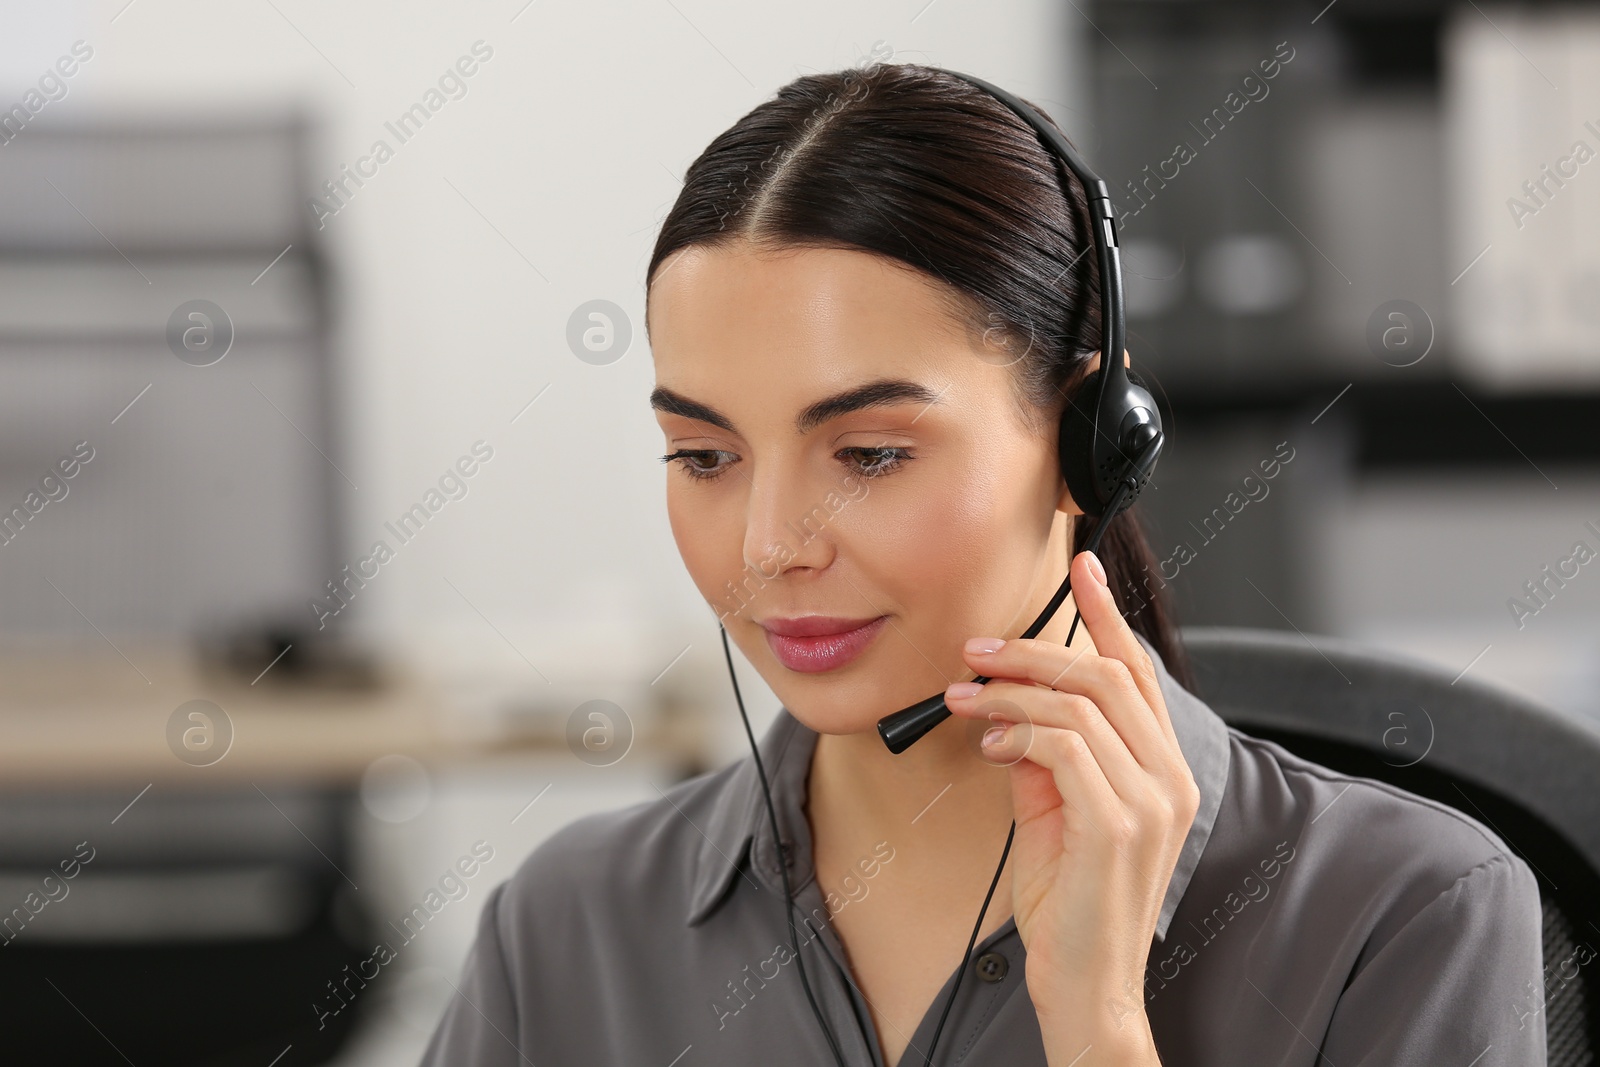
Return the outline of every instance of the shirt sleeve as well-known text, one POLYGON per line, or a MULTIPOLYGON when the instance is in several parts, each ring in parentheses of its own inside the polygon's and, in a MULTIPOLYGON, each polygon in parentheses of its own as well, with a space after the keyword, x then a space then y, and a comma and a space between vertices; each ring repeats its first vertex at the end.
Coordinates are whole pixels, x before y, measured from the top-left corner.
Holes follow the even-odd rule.
POLYGON ((1522 859, 1498 853, 1469 870, 1424 907, 1354 975, 1337 1002, 1322 1049, 1325 1059, 1342 1067, 1388 1067, 1395 1064, 1457 1064, 1478 1067, 1542 1067, 1546 1064, 1541 903, 1537 881, 1522 859))
POLYGON ((481 911, 476 937, 464 963, 461 976, 424 1053, 418 1067, 511 1067, 527 1063, 516 1044, 520 1040, 517 1010, 503 954, 499 920, 499 904, 509 882, 502 882, 489 892, 481 911))

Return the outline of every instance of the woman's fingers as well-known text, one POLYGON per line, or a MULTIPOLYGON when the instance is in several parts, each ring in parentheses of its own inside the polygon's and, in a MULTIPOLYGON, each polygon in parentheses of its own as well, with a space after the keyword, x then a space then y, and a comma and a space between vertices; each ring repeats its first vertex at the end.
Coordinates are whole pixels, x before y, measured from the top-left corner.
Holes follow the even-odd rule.
POLYGON ((1034 639, 972 639, 963 651, 967 663, 978 675, 992 679, 987 684, 958 683, 947 689, 945 701, 952 714, 982 718, 987 712, 1030 723, 1037 730, 1072 731, 1080 737, 1082 746, 1095 758, 1107 782, 1137 819, 1160 819, 1193 806, 1198 795, 1170 719, 1152 659, 1120 614, 1094 554, 1082 551, 1073 560, 1073 596, 1097 649, 1093 654, 1034 639))
POLYGON ((1099 656, 1121 663, 1150 707, 1155 711, 1160 728, 1171 740, 1176 741, 1152 659, 1123 617, 1107 584, 1103 566, 1093 552, 1083 551, 1076 555, 1070 567, 1072 598, 1099 656))
MULTIPOLYGON (((1165 738, 1159 721, 1127 667, 1117 661, 1036 639, 1007 640, 994 652, 966 651, 965 661, 978 675, 997 680, 1022 679, 1058 692, 1078 694, 1092 701, 1114 728, 1136 760, 1147 768, 1159 767, 1169 742, 1175 746, 1175 738, 1165 738)), ((974 643, 993 645, 994 641, 974 643)), ((951 706, 947 690, 947 706, 951 706)))
MULTIPOLYGON (((1027 745, 1027 760, 1045 769, 1067 809, 1062 815, 1063 829, 1077 837, 1121 851, 1131 845, 1130 830, 1134 824, 1125 805, 1104 774, 1104 770, 1081 734, 1069 729, 1034 729, 1027 745)), ((1013 725, 1011 734, 1019 730, 1013 725)))
POLYGON ((1012 724, 1006 747, 992 750, 985 748, 985 756, 1004 763, 1026 756, 1057 770, 1060 765, 1060 746, 1082 746, 1097 764, 1097 775, 1106 781, 1119 799, 1130 806, 1141 806, 1150 778, 1131 753, 1123 740, 1091 699, 1080 694, 1066 693, 1033 685, 996 679, 986 684, 979 696, 945 701, 952 713, 966 717, 992 719, 996 725, 1012 724), (1035 755, 1035 746, 1043 746, 1040 753, 1058 758, 1048 761, 1035 755), (1072 734, 1078 741, 1062 740, 1060 734, 1072 734))

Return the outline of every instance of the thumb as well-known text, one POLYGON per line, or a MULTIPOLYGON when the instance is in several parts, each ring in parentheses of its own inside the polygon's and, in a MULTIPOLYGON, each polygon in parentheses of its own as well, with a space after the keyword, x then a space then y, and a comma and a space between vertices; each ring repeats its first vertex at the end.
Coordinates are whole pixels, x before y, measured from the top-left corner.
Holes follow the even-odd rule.
POLYGON ((1114 651, 1102 644, 1102 632, 1108 638, 1112 638, 1115 624, 1125 625, 1107 583, 1108 579, 1102 563, 1094 552, 1085 550, 1076 554, 1070 567, 1071 589, 1075 604, 1101 655, 1115 655, 1114 651))
MULTIPOLYGON (((1106 584, 1106 572, 1094 552, 1085 550, 1076 556, 1070 570, 1074 601, 1099 655, 1119 659, 1132 669, 1147 658, 1144 649, 1120 611, 1113 594, 1106 584)), ((1134 670, 1135 678, 1141 674, 1134 670)))

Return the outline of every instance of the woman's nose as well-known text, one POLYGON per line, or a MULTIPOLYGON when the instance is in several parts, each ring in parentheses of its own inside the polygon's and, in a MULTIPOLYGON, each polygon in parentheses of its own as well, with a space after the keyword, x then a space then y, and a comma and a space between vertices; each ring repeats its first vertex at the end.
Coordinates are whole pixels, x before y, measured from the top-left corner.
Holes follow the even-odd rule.
POLYGON ((743 547, 746 566, 756 568, 764 577, 773 578, 784 571, 797 567, 822 568, 831 560, 833 550, 829 520, 832 515, 825 505, 826 487, 815 486, 798 472, 772 469, 757 473, 753 479, 747 505, 745 538, 743 547))

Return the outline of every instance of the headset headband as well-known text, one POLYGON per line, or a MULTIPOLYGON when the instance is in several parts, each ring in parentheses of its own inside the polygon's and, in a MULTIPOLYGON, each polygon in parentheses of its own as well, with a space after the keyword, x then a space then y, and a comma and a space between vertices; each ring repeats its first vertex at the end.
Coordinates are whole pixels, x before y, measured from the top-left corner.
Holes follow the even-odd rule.
MULTIPOLYGON (((1085 189, 1092 239, 1096 249, 1102 299, 1099 388, 1091 421, 1092 429, 1088 443, 1094 457, 1092 471, 1105 472, 1119 459, 1128 459, 1122 436, 1129 427, 1122 425, 1102 425, 1102 420, 1116 419, 1129 410, 1130 384, 1122 357, 1125 347, 1125 309, 1117 230, 1112 204, 1105 182, 1090 170, 1067 140, 1038 110, 1011 93, 976 76, 954 71, 945 71, 988 92, 1012 110, 1035 131, 1045 145, 1064 161, 1085 189)), ((1094 499, 1077 501, 1090 514, 1099 514, 1115 489, 1116 477, 1091 477, 1094 499)))

